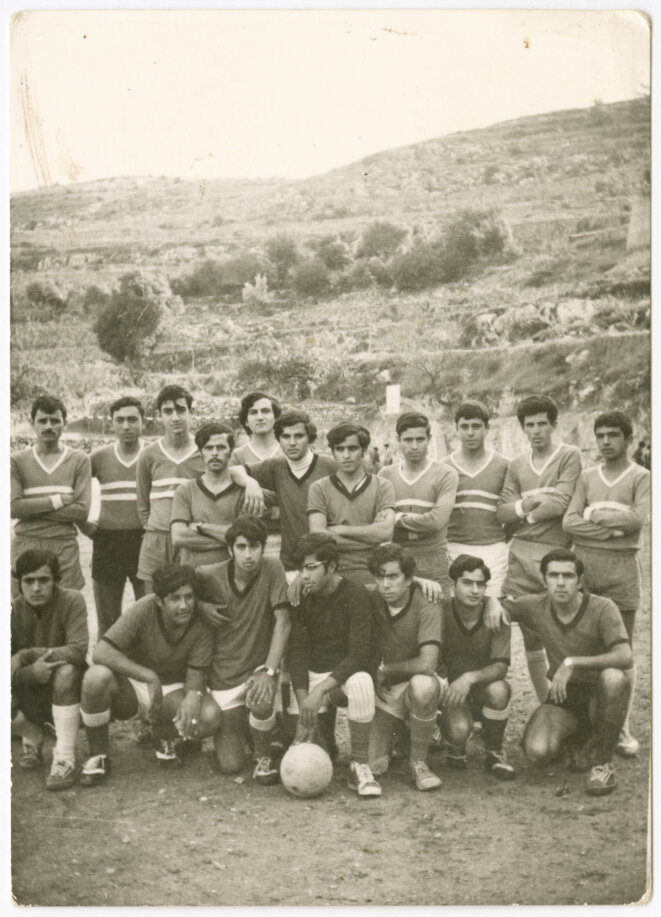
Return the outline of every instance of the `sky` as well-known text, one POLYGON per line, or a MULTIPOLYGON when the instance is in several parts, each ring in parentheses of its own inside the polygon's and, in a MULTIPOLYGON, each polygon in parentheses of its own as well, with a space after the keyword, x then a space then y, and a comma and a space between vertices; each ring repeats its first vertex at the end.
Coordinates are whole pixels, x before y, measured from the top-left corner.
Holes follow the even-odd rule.
POLYGON ((296 11, 145 11, 36 11, 15 15, 10 31, 10 189, 14 191, 122 175, 180 176, 185 179, 270 177, 303 178, 352 162, 372 153, 531 114, 633 98, 650 90, 649 30, 645 18, 634 12, 384 10, 296 11))

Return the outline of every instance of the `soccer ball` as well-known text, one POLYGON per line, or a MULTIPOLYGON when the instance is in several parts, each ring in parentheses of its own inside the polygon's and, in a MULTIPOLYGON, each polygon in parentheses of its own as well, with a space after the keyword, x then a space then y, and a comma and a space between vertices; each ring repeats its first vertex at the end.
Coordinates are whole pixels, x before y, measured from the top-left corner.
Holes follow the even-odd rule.
POLYGON ((319 745, 309 742, 304 742, 290 747, 283 757, 280 766, 280 774, 282 783, 289 793, 300 798, 310 798, 320 795, 330 784, 333 774, 333 767, 330 757, 319 745))

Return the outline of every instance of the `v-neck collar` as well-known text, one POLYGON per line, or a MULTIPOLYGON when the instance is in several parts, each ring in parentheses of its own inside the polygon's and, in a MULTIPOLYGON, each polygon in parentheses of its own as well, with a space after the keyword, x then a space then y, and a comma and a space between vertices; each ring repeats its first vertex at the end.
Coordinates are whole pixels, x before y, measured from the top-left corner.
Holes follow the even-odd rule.
POLYGON ((607 479, 604 473, 605 466, 603 462, 598 468, 599 475, 603 483, 610 489, 616 485, 636 466, 635 463, 631 463, 618 477, 611 481, 607 479))
POLYGON ((370 483, 372 476, 371 474, 366 474, 362 480, 352 491, 348 491, 344 484, 339 478, 337 474, 331 474, 330 478, 332 485, 344 496, 351 501, 355 500, 359 496, 366 490, 370 483))
POLYGON ((285 460, 289 474, 294 481, 298 484, 303 484, 312 473, 318 461, 318 454, 313 452, 313 457, 311 462, 304 474, 299 477, 295 475, 288 461, 285 456, 285 460))
POLYGON ((116 442, 113 447, 113 451, 116 459, 123 467, 130 468, 138 461, 140 454, 145 447, 144 441, 140 440, 138 450, 134 458, 127 462, 120 455, 118 449, 118 443, 116 442))
POLYGON ((414 595, 416 585, 415 583, 410 586, 409 597, 406 604, 400 611, 393 615, 386 601, 382 596, 382 612, 389 622, 394 624, 396 622, 402 619, 410 609, 414 595))
POLYGON ((172 639, 167 630, 164 621, 161 608, 156 603, 156 608, 157 622, 162 635, 169 646, 174 647, 180 644, 192 626, 195 618, 195 612, 191 616, 190 620, 179 636, 175 639, 172 639))
POLYGON ((473 473, 470 472, 460 464, 457 458, 457 453, 452 453, 450 459, 457 469, 466 476, 472 479, 476 477, 486 469, 492 460, 494 454, 493 450, 486 450, 487 456, 483 464, 473 473))
POLYGON ((585 613, 589 599, 589 593, 585 592, 583 596, 581 603, 576 613, 569 621, 565 622, 560 619, 557 614, 550 599, 549 600, 551 615, 557 626, 564 632, 568 631, 577 625, 585 613))
POLYGON ((529 463, 533 471, 538 477, 542 475, 552 461, 560 451, 564 448, 564 444, 560 443, 544 463, 541 469, 538 470, 533 463, 533 455, 532 448, 529 454, 529 463))
POLYGON ((405 462, 402 461, 398 466, 398 472, 401 478, 407 485, 412 486, 416 484, 427 472, 433 465, 434 461, 430 459, 424 469, 418 473, 415 477, 411 478, 407 477, 405 473, 405 462))
POLYGON ((275 448, 269 455, 263 456, 259 455, 254 448, 251 441, 246 444, 247 448, 252 452, 255 457, 256 461, 260 463, 277 457, 282 454, 283 454, 278 441, 276 440, 275 448))
POLYGON ((202 479, 201 475, 194 481, 205 496, 215 502, 216 501, 232 492, 233 490, 238 489, 238 485, 231 481, 229 484, 220 491, 215 493, 207 488, 202 479))
POLYGON ((484 624, 484 602, 477 620, 472 627, 468 627, 463 623, 456 606, 456 601, 453 597, 452 604, 452 611, 455 622, 463 634, 470 637, 474 635, 484 624))
POLYGON ((49 468, 45 466, 37 452, 37 448, 34 444, 32 448, 34 458, 40 467, 46 474, 50 475, 55 472, 64 460, 69 450, 65 444, 62 448, 62 452, 57 462, 53 466, 49 468))
POLYGON ((253 588, 259 578, 262 568, 261 566, 255 575, 247 584, 243 592, 237 585, 234 572, 234 561, 233 559, 228 562, 228 580, 230 587, 236 596, 240 598, 245 598, 253 588))
POLYGON ((163 442, 163 439, 159 439, 158 444, 164 455, 174 464, 178 466, 191 457, 198 451, 195 443, 192 444, 190 451, 180 458, 173 457, 166 449, 163 442))

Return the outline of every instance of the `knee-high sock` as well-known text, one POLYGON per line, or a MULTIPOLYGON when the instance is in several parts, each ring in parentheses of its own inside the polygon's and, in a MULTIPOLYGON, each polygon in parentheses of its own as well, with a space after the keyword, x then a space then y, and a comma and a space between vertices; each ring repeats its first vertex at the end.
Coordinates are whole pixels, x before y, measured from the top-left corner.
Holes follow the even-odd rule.
POLYGON ((276 716, 274 711, 268 719, 259 719, 251 712, 249 715, 249 722, 253 738, 255 754, 257 758, 266 757, 270 757, 270 747, 276 723, 276 716))
POLYGON ((503 710, 496 710, 487 706, 482 707, 483 723, 483 739, 486 751, 500 751, 502 748, 503 738, 509 715, 509 705, 503 710))
POLYGON ((411 741, 411 745, 410 758, 411 762, 420 761, 426 761, 429 747, 436 724, 436 714, 435 712, 429 717, 425 718, 419 717, 411 713, 409 724, 411 741))
POLYGON ((547 676, 548 668, 548 663, 545 650, 538 650, 526 651, 526 657, 529 675, 538 699, 540 703, 544 703, 547 698, 550 686, 547 676))
POLYGON ((359 722, 349 719, 348 722, 350 734, 351 750, 351 760, 360 763, 368 763, 369 736, 371 728, 371 721, 367 722, 359 722))
POLYGON ((89 747, 89 751, 91 756, 108 753, 109 740, 109 723, 111 716, 111 711, 108 709, 100 712, 91 713, 81 710, 82 721, 85 727, 89 747))
POLYGON ((52 705, 53 718, 56 735, 56 743, 52 758, 57 761, 63 761, 73 764, 75 760, 75 747, 79 728, 80 716, 80 704, 73 704, 64 706, 52 705))
POLYGON ((625 735, 630 736, 630 717, 636 681, 636 665, 629 669, 623 671, 630 685, 630 693, 626 719, 622 731, 625 735))

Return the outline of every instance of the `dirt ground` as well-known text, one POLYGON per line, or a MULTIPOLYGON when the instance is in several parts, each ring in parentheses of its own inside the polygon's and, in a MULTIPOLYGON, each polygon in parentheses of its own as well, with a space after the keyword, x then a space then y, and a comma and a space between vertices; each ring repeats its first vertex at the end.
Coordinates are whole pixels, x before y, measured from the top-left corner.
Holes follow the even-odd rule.
MULTIPOLYGON (((584 792, 585 775, 569 773, 562 764, 536 771, 523 758, 518 742, 535 702, 526 674, 520 635, 515 629, 512 666, 513 708, 505 744, 518 776, 513 783, 499 783, 483 771, 480 738, 472 738, 467 772, 452 771, 445 765, 443 751, 433 754, 430 763, 444 780, 440 791, 423 795, 410 786, 404 764, 399 762, 381 780, 384 793, 379 800, 360 800, 346 788, 346 758, 336 765, 332 784, 324 796, 311 800, 292 799, 282 787, 253 786, 248 768, 239 780, 214 772, 210 748, 187 759, 185 769, 171 774, 159 769, 151 751, 139 748, 133 741, 134 723, 111 726, 113 772, 106 786, 88 789, 79 786, 56 794, 45 792, 43 772, 12 771, 12 872, 14 900, 23 905, 207 905, 529 905, 624 904, 641 900, 648 887, 648 813, 651 742, 650 603, 647 589, 634 637, 638 679, 632 726, 641 743, 640 758, 617 761, 618 788, 610 797, 592 798, 584 792)), ((91 629, 95 631, 91 588, 86 587, 91 629)), ((77 754, 82 761, 87 753, 82 729, 77 754)), ((645 580, 650 581, 647 547, 643 552, 645 580)), ((84 541, 84 569, 89 570, 89 542, 84 541)))

